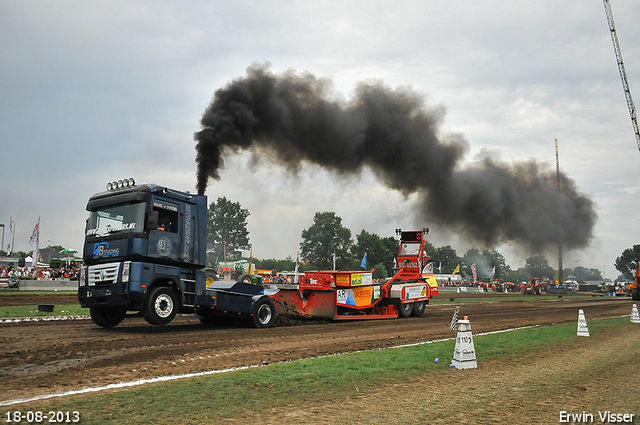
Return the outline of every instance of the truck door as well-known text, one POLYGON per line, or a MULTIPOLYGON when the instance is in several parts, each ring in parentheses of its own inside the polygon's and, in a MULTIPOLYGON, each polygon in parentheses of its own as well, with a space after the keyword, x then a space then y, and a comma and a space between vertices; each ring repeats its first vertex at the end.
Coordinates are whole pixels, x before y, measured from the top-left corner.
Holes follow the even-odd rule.
POLYGON ((152 210, 158 214, 158 224, 156 229, 149 229, 149 242, 148 253, 149 257, 159 258, 176 261, 178 260, 180 252, 179 215, 179 204, 155 198, 152 204, 152 210))

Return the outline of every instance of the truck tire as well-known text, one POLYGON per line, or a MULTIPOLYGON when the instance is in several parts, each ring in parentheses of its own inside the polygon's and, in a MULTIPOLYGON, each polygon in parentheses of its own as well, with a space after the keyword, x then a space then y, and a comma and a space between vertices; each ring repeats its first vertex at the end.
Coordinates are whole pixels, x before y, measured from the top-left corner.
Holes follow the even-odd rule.
POLYGON ((420 302, 416 302, 413 304, 413 308, 412 315, 416 317, 421 317, 424 315, 426 308, 426 302, 422 301, 420 302))
POLYGON ((414 308, 414 303, 405 303, 400 305, 399 311, 399 315, 402 317, 409 317, 412 313, 414 308))
POLYGON ((218 277, 216 273, 212 270, 206 270, 206 278, 205 283, 206 281, 206 287, 208 287, 216 281, 218 280, 218 277))
POLYGON ((122 308, 104 307, 90 307, 90 315, 94 323, 99 326, 107 328, 111 328, 116 326, 121 323, 124 318, 126 314, 126 310, 122 308))
POLYGON ((144 311, 144 318, 149 324, 156 325, 165 325, 171 322, 174 318, 178 309, 178 304, 177 299, 173 291, 166 287, 158 287, 150 289, 144 311))
POLYGON ((640 301, 640 293, 638 288, 636 288, 631 291, 632 300, 636 301, 640 301))
POLYGON ((250 275, 248 274, 243 274, 238 277, 237 281, 240 282, 251 284, 253 283, 253 282, 250 275))
POLYGON ((252 317, 251 322, 252 326, 256 328, 266 328, 275 326, 276 312, 275 305, 271 299, 267 297, 263 297, 256 302, 254 306, 254 313, 252 317))

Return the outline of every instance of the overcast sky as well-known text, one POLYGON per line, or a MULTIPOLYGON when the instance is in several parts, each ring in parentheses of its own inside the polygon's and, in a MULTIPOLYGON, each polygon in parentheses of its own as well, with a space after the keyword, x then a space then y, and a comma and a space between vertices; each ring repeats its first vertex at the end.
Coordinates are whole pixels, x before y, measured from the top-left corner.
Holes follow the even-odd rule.
MULTIPOLYGON (((566 253, 564 267, 586 266, 601 269, 610 279, 618 276, 613 263, 623 250, 639 243, 638 229, 640 157, 621 85, 602 0, 476 1, 234 1, 21 1, 0 0, 0 137, 2 149, 0 219, 7 227, 11 216, 16 224, 15 249, 28 251, 31 231, 41 216, 41 246, 52 244, 82 250, 86 200, 93 194, 104 190, 107 181, 128 177, 195 192, 195 155, 193 134, 215 90, 244 75, 252 62, 269 63, 274 74, 292 69, 332 80, 336 97, 349 100, 358 81, 380 80, 389 87, 409 87, 425 96, 428 106, 445 106, 447 113, 441 131, 462 133, 469 144, 468 162, 487 150, 506 162, 531 158, 555 167, 554 138, 559 140, 560 166, 576 183, 580 191, 595 200, 598 217, 591 246, 584 250, 566 253)), ((430 241, 437 246, 452 245, 461 256, 472 245, 446 230, 414 221, 415 198, 405 198, 378 182, 370 171, 346 181, 312 165, 296 176, 266 161, 253 165, 248 154, 226 155, 220 181, 210 181, 207 192, 210 202, 223 195, 250 210, 249 229, 255 256, 262 258, 296 257, 302 230, 311 226, 316 211, 335 211, 354 235, 364 229, 384 237, 394 235, 394 229, 431 228, 430 241)), ((640 102, 640 35, 640 1, 611 0, 632 95, 640 102)), ((529 254, 507 245, 497 247, 514 269, 522 266, 529 254)))

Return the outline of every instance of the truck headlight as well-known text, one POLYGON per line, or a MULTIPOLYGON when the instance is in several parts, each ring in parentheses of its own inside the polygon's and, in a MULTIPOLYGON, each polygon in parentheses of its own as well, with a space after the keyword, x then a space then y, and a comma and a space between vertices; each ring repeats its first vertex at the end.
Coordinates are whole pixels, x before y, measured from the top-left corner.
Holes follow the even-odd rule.
POLYGON ((123 267, 122 274, 121 282, 126 283, 124 282, 129 282, 130 267, 131 263, 130 261, 127 261, 123 263, 123 267))
POLYGON ((79 278, 79 285, 82 286, 86 286, 87 283, 85 279, 86 273, 86 266, 82 266, 80 269, 79 278))

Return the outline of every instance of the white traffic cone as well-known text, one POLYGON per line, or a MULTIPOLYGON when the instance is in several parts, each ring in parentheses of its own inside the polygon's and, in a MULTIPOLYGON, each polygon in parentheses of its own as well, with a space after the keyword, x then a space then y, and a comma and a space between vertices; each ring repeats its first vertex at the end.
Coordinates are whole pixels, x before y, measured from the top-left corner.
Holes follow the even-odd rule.
POLYGON ((452 366, 459 369, 473 368, 477 368, 476 358, 470 322, 466 316, 463 320, 458 320, 458 329, 454 353, 452 361, 452 366))
POLYGON ((633 304, 631 318, 631 322, 634 323, 640 323, 640 317, 637 306, 636 304, 633 304))
POLYGON ((578 321, 577 336, 585 336, 589 337, 590 336, 588 328, 586 319, 584 313, 582 309, 580 309, 579 312, 578 321))
POLYGON ((460 289, 458 286, 457 291, 457 293, 460 293, 460 289))

